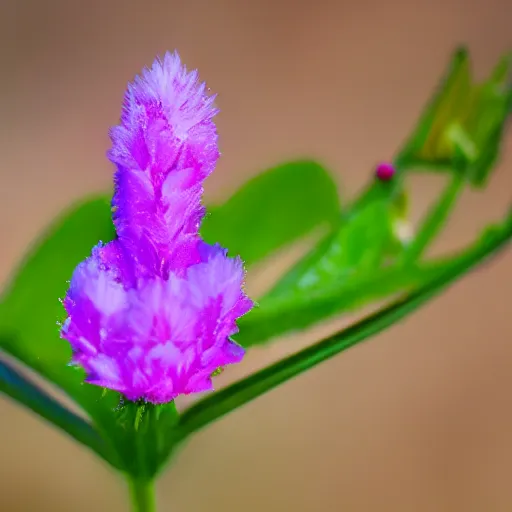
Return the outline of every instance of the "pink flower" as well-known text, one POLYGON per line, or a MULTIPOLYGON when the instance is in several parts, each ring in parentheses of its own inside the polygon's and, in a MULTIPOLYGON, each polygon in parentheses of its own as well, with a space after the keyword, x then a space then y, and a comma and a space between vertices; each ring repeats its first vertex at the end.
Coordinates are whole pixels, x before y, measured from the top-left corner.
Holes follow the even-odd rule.
POLYGON ((205 85, 198 83, 197 72, 188 73, 175 53, 167 55, 128 86, 120 125, 111 130, 112 147, 108 156, 117 166, 113 203, 115 224, 118 238, 106 245, 100 244, 94 248, 91 256, 76 268, 64 304, 68 317, 62 328, 62 337, 69 341, 73 349, 73 362, 82 366, 87 372, 87 382, 121 392, 129 399, 161 403, 172 401, 176 396, 213 389, 211 375, 219 367, 240 361, 244 353, 242 348, 228 338, 237 331, 236 320, 252 308, 253 303, 243 292, 244 269, 240 258, 230 259, 222 248, 205 244, 198 234, 204 211, 201 202, 203 181, 213 170, 218 157, 217 136, 212 118, 217 112, 213 107, 213 98, 206 95, 205 85))

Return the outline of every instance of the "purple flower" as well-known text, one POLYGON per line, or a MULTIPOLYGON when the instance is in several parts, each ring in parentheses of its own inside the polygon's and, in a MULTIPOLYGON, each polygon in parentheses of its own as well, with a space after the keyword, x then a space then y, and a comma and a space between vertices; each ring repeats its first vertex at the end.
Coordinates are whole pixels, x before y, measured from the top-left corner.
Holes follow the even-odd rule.
POLYGON ((118 238, 106 245, 100 244, 93 249, 92 255, 75 269, 64 304, 68 316, 60 333, 73 347, 73 362, 87 371, 87 382, 118 391, 132 401, 143 400, 155 403, 169 402, 177 396, 212 389, 211 376, 218 368, 241 360, 245 351, 228 337, 237 332, 236 320, 252 308, 253 303, 243 292, 244 269, 241 260, 228 258, 226 250, 218 246, 209 246, 199 237, 199 227, 205 211, 201 204, 202 182, 213 170, 219 156, 216 129, 212 119, 217 112, 204 84, 199 84, 197 72, 188 73, 177 55, 168 53, 128 86, 120 125, 111 130, 112 147, 107 156, 117 166, 113 202, 114 221, 118 238))

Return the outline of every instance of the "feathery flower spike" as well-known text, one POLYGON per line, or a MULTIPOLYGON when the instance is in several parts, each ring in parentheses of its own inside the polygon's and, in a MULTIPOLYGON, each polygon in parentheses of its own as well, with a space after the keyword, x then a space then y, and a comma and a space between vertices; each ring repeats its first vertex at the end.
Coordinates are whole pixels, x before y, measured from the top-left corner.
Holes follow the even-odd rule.
POLYGON ((240 258, 227 258, 227 251, 217 245, 209 246, 200 238, 199 229, 204 212, 201 200, 204 179, 212 172, 219 156, 216 129, 212 120, 217 111, 213 106, 214 97, 206 95, 205 83, 199 83, 197 71, 187 72, 177 53, 167 53, 163 60, 157 60, 127 87, 120 124, 111 130, 112 147, 107 156, 116 165, 113 216, 118 238, 105 245, 99 243, 88 258, 75 269, 64 304, 68 316, 60 333, 73 347, 73 363, 83 367, 87 374, 86 382, 118 391, 131 401, 144 400, 155 404, 169 402, 178 396, 213 389, 211 378, 218 368, 241 360, 245 351, 228 337, 237 332, 236 320, 252 308, 253 303, 243 292, 244 268, 240 258))

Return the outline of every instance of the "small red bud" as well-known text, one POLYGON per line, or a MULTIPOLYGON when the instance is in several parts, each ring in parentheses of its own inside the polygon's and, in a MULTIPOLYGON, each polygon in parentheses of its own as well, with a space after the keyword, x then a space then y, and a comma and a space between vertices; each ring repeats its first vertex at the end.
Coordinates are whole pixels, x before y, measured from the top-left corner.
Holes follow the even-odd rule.
POLYGON ((388 181, 392 179, 396 172, 394 166, 390 163, 383 162, 383 163, 378 164, 376 168, 376 177, 380 180, 384 181, 388 181))

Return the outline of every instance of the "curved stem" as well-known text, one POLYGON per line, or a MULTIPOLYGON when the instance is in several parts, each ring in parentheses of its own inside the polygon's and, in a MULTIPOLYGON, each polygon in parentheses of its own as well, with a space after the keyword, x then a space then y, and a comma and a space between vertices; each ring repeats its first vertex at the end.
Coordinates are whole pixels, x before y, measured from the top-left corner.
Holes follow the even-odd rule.
POLYGON ((243 379, 221 390, 198 402, 183 413, 176 431, 176 443, 189 435, 290 379, 337 354, 393 325, 413 312, 433 297, 438 294, 467 272, 504 246, 512 237, 512 214, 502 224, 487 232, 471 247, 459 255, 447 261, 446 266, 439 274, 428 283, 389 306, 373 314, 348 328, 243 379))
POLYGON ((104 440, 91 424, 72 412, 34 383, 28 379, 6 361, 0 359, 0 391, 28 408, 38 415, 65 432, 77 441, 91 449, 107 462, 115 467, 116 465, 109 447, 104 440))
POLYGON ((409 264, 420 258, 425 250, 438 234, 444 226, 455 204, 456 199, 461 191, 465 182, 464 177, 462 173, 454 173, 451 177, 444 191, 425 217, 422 222, 421 226, 414 240, 408 249, 406 249, 404 257, 404 263, 409 264))
POLYGON ((128 481, 130 490, 131 503, 132 507, 132 512, 156 512, 155 485, 154 480, 140 480, 129 477, 128 481))

